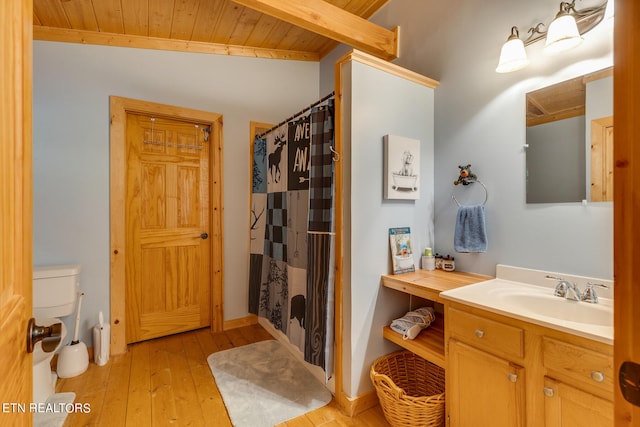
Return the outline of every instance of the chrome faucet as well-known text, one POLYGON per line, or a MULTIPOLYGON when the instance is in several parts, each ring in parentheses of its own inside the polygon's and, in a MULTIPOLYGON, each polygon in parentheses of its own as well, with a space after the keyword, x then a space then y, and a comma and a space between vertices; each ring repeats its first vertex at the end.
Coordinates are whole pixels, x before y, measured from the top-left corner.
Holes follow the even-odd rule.
POLYGON ((560 297, 570 300, 579 301, 584 301, 590 303, 598 303, 598 298, 594 287, 607 288, 607 285, 588 282, 584 291, 585 292, 581 292, 575 283, 566 280, 562 278, 551 276, 546 276, 546 278, 557 280, 559 280, 555 288, 554 295, 560 297))
POLYGON ((581 301, 581 294, 579 290, 575 284, 563 279, 558 278, 559 281, 555 288, 554 295, 563 298, 577 301, 581 301))
POLYGON ((598 303, 598 297, 594 287, 608 288, 606 285, 602 284, 588 282, 586 285, 585 291, 582 295, 582 300, 589 303, 598 303))
POLYGON ((568 286, 565 297, 566 299, 576 301, 582 301, 582 294, 575 283, 571 282, 567 282, 568 286))

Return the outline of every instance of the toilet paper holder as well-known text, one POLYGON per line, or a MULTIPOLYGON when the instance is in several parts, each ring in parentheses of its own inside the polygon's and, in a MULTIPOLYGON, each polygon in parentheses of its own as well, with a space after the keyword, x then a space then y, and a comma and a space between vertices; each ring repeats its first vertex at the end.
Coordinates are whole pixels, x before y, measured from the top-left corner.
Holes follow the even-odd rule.
POLYGON ((55 350, 61 340, 62 324, 58 322, 48 326, 38 326, 35 322, 35 318, 31 318, 28 323, 27 336, 27 352, 32 353, 37 342, 42 341, 42 349, 46 352, 50 352, 55 350))

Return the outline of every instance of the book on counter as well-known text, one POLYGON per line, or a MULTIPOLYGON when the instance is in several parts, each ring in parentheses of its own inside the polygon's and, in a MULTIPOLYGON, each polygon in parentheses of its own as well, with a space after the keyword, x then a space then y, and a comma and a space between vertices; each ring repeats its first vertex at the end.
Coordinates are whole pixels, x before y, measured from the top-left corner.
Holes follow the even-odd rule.
POLYGON ((397 274, 415 271, 415 265, 412 247, 410 227, 401 227, 397 228, 389 228, 389 234, 392 262, 393 274, 397 274))

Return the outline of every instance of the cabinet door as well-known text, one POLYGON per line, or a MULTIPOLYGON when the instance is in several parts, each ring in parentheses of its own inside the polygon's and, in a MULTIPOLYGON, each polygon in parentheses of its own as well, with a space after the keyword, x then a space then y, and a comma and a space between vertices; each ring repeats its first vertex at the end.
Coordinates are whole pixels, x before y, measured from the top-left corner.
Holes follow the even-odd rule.
POLYGON ((449 357, 448 370, 449 380, 447 393, 449 404, 450 427, 463 427, 467 426, 482 427, 515 427, 524 426, 525 420, 525 407, 524 368, 513 364, 508 361, 479 350, 455 340, 451 339, 449 343, 449 357))
POLYGON ((614 427, 613 417, 614 411, 612 402, 606 400, 558 381, 545 377, 545 386, 544 390, 545 398, 545 427, 614 427))

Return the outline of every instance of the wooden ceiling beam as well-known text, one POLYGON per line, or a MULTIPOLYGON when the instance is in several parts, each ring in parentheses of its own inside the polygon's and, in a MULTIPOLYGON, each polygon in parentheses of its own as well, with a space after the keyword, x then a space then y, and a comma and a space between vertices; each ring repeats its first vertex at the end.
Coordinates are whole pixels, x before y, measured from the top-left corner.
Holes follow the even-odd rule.
POLYGON ((89 31, 37 26, 33 26, 33 40, 39 40, 101 45, 137 48, 212 54, 277 59, 311 61, 319 61, 319 55, 314 52, 295 51, 225 44, 180 40, 141 36, 89 31))
POLYGON ((381 58, 391 60, 398 57, 398 27, 392 30, 388 30, 354 14, 348 12, 323 0, 299 0, 295 1, 287 0, 232 0, 237 3, 318 34, 332 39, 381 58))

